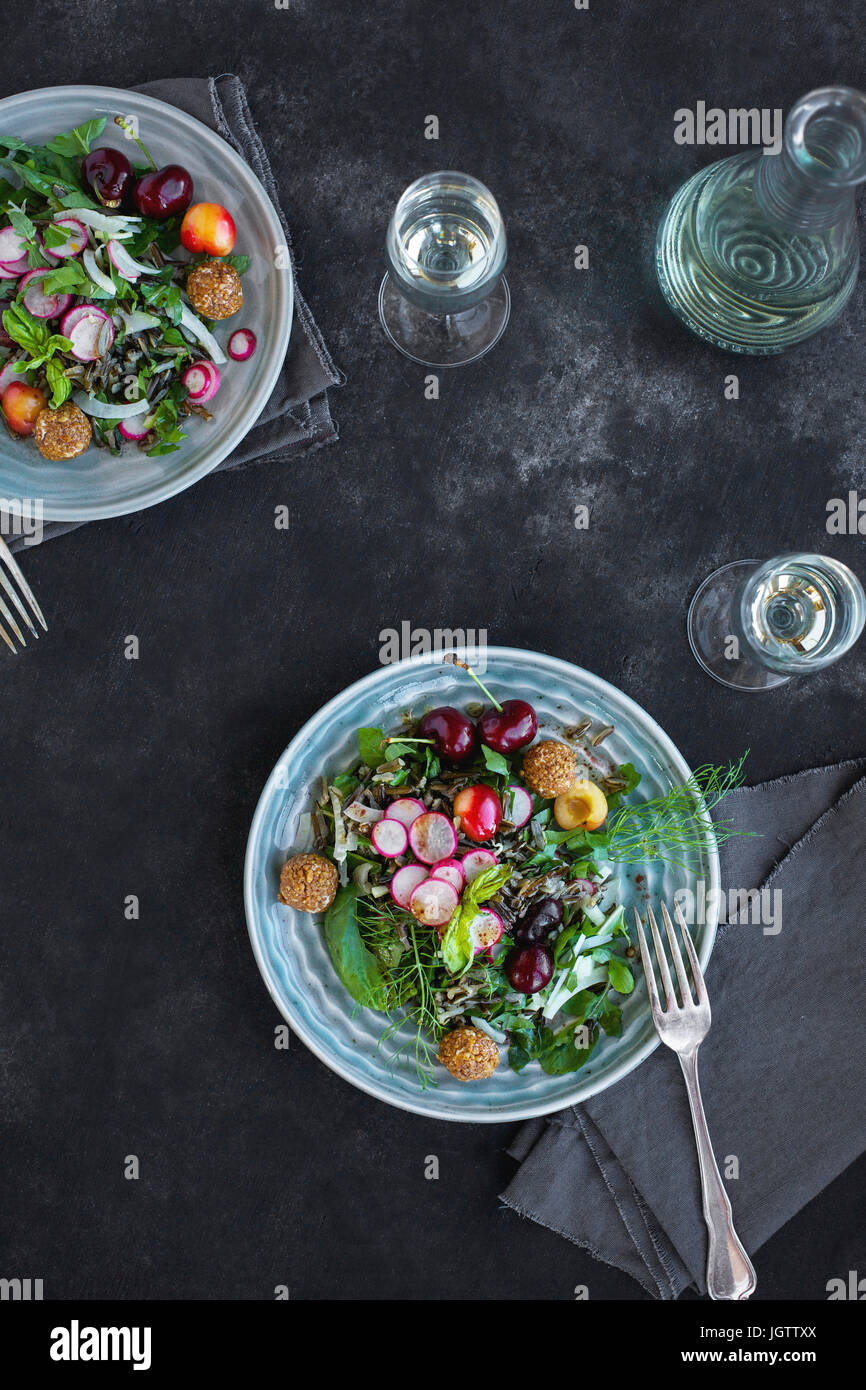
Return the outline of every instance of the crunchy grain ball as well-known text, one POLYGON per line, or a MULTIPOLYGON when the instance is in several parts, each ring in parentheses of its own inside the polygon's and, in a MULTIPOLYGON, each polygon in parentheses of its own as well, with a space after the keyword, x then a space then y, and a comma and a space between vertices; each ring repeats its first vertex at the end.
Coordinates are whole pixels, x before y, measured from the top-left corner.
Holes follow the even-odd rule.
POLYGON ((40 411, 34 424, 33 437, 41 455, 49 461, 63 461, 77 457, 88 448, 92 437, 91 425, 86 415, 73 402, 67 402, 56 409, 47 407, 40 411))
POLYGON ((301 853, 292 857, 284 865, 281 872, 279 899, 297 910, 311 913, 323 911, 332 903, 336 893, 338 881, 337 869, 331 861, 315 853, 301 853))
POLYGON ((465 1082, 486 1078, 492 1075, 500 1061, 499 1051, 494 1041, 480 1029, 475 1027, 461 1027, 444 1034, 439 1049, 439 1060, 455 1078, 465 1082))
POLYGON ((525 755, 523 763, 523 779, 532 791, 545 798, 555 797, 569 790, 577 778, 577 761, 575 753, 564 744, 556 741, 546 740, 531 747, 525 755))
POLYGON ((186 292, 195 310, 201 315, 212 320, 222 320, 230 317, 240 310, 243 304, 243 293, 240 276, 232 266, 212 259, 192 269, 187 278, 186 292))

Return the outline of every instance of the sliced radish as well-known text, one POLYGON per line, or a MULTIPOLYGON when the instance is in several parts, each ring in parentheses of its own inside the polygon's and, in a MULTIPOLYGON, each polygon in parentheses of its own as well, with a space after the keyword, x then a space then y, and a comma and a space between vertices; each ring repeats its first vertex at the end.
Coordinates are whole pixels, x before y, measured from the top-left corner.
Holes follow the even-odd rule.
POLYGON ((80 361, 96 361, 109 351, 114 341, 115 329, 110 316, 97 306, 92 304, 84 304, 68 311, 62 320, 61 333, 70 340, 72 354, 80 361))
POLYGON ((229 355, 233 360, 242 361, 249 359, 256 350, 257 341, 254 333, 247 329, 239 329, 234 332, 228 340, 227 349, 229 355))
POLYGON ((212 363, 205 360, 200 360, 190 365, 183 374, 183 382, 188 391, 190 399, 197 403, 203 403, 210 400, 217 392, 220 382, 220 376, 217 367, 212 363))
POLYGON ((382 819, 373 826, 371 833, 371 840, 377 852, 386 858, 396 858, 405 853, 408 845, 408 834, 405 826, 398 821, 382 819))
POLYGON ((118 431, 122 437, 131 442, 137 442, 145 439, 153 426, 155 416, 153 412, 144 417, 142 421, 136 421, 133 416, 134 423, 128 423, 121 421, 118 425, 118 431))
POLYGON ((118 240, 112 238, 107 244, 109 258, 114 266, 125 279, 134 282, 142 275, 153 275, 158 273, 158 267, 137 261, 129 254, 118 240))
POLYGON ((398 906, 410 911, 410 900, 413 892, 418 885, 426 880, 429 872, 425 866, 418 864, 409 864, 397 870, 390 882, 390 894, 398 906))
POLYGON ((440 812, 426 812, 413 821, 409 829, 409 841, 416 858, 425 863, 434 864, 452 858, 457 847, 457 837, 452 821, 440 812))
POLYGON ((577 878, 573 880, 571 887, 575 889, 582 895, 586 897, 590 897, 596 894, 599 886, 586 878, 577 878))
POLYGON ((11 280, 17 280, 21 274, 22 270, 26 270, 27 266, 27 262, 25 262, 22 268, 17 270, 11 269, 0 262, 0 279, 8 281, 11 280))
POLYGON ((14 363, 8 363, 0 369, 0 398, 11 383, 15 381, 21 382, 26 381, 26 373, 19 371, 14 371, 14 363))
POLYGON ((458 891, 450 884, 440 879, 435 879, 431 877, 418 884, 410 896, 410 910, 415 918, 425 926, 440 927, 450 921, 459 903, 458 891))
POLYGON ((457 890, 458 894, 462 892, 465 882, 465 876, 462 866, 457 859, 449 859, 436 864, 429 877, 440 879, 450 883, 457 890))
POLYGON ((512 783, 507 790, 504 809, 504 817, 515 829, 520 828, 527 823, 532 814, 532 799, 528 791, 521 786, 512 783))
POLYGON ((87 230, 79 219, 71 216, 55 216, 53 220, 55 225, 66 230, 68 234, 63 244, 50 248, 46 245, 43 237, 43 249, 48 256, 58 259, 64 259, 77 256, 83 251, 87 244, 87 230))
POLYGON ((70 294, 45 294, 41 283, 51 272, 46 268, 32 270, 23 276, 19 285, 19 292, 26 308, 34 318, 45 319, 57 317, 68 309, 72 301, 70 294))
POLYGON ((497 913, 490 909, 484 909, 476 914, 470 925, 470 935, 473 942, 476 954, 489 950, 499 941, 503 934, 504 926, 502 918, 497 913))
POLYGON ((495 866, 498 861, 492 852, 482 849, 477 849, 469 852, 462 857, 461 862, 467 883, 470 883, 483 872, 495 866))
POLYGON ((10 225, 0 230, 0 262, 6 269, 16 273, 27 269, 28 263, 28 244, 10 225))
POLYGON ((421 815, 425 813, 426 808, 420 799, 407 797, 402 797, 394 800, 389 806, 386 812, 386 818, 400 821, 408 828, 421 815))

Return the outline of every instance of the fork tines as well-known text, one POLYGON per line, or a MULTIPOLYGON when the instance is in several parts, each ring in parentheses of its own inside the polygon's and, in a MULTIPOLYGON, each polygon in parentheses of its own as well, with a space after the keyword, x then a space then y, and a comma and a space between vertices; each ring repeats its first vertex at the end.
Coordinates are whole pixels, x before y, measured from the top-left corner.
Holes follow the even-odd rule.
MULTIPOLYGON (((651 954, 648 947, 640 915, 635 908, 634 913, 638 934, 641 956, 648 987, 653 1016, 666 1012, 696 1007, 674 927, 666 905, 662 901, 661 910, 679 987, 681 1003, 677 1000, 660 932, 651 905, 647 904, 647 915, 651 930, 665 999, 665 1010, 660 1004, 651 954)), ((707 994, 701 969, 692 940, 679 905, 674 900, 674 910, 687 952, 698 1007, 707 1003, 707 994)))
POLYGON ((14 609, 34 639, 38 639, 39 633, 32 620, 31 613, 43 630, 47 631, 47 624, 40 607, 20 568, 4 539, 0 535, 0 636, 10 650, 16 653, 18 649, 8 628, 22 647, 26 647, 26 641, 15 615, 14 609))

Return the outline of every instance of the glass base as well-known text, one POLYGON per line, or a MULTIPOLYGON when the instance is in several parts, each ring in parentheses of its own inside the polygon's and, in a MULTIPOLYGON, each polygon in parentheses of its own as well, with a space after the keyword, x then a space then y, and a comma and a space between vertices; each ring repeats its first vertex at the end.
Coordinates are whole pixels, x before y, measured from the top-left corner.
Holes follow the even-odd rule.
POLYGON ((728 687, 746 691, 757 691, 771 689, 788 682, 792 678, 763 667, 739 653, 740 642, 733 632, 733 604, 742 585, 762 562, 755 560, 744 560, 723 566, 705 579, 693 597, 688 611, 687 630, 692 652, 707 674, 728 687))
POLYGON ((388 339, 401 352, 415 362, 437 368, 455 367, 474 362, 489 351, 500 339, 508 323, 511 303, 507 281, 502 277, 486 299, 469 309, 456 314, 432 315, 414 306, 400 294, 390 274, 386 273, 379 291, 379 317, 388 339))

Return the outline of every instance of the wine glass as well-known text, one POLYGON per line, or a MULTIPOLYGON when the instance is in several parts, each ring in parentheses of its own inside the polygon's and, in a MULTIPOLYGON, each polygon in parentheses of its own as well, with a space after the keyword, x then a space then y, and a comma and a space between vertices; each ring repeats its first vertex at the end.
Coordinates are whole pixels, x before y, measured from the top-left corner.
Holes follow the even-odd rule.
POLYGON ((507 256, 506 234, 496 199, 481 182, 470 176, 450 170, 421 176, 405 190, 397 205, 386 235, 386 254, 389 268, 379 290, 379 316, 390 342, 412 360, 433 367, 454 367, 475 361, 494 346, 504 331, 510 315, 510 293, 503 274, 507 256))
POLYGON ((847 566, 828 557, 807 553, 781 555, 764 562, 745 560, 727 564, 705 579, 692 599, 686 624, 693 653, 706 672, 725 685, 740 690, 766 690, 785 683, 792 677, 819 670, 842 657, 860 636, 866 616, 866 595, 858 578, 847 566))

